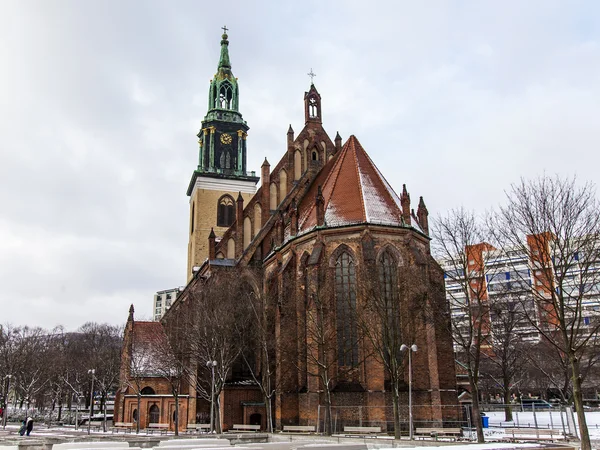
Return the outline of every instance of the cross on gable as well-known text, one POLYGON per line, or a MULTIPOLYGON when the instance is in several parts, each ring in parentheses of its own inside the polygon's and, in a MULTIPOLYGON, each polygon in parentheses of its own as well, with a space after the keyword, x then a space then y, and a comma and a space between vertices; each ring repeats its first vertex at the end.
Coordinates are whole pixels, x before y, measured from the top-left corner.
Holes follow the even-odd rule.
POLYGON ((313 73, 313 69, 311 68, 309 73, 307 74, 311 79, 311 84, 313 84, 314 78, 316 75, 317 74, 313 73))

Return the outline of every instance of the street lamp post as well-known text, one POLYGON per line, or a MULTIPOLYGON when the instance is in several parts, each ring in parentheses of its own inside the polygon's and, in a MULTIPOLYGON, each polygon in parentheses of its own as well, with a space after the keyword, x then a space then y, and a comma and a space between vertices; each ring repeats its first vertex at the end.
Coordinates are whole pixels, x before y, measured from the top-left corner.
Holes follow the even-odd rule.
POLYGON ((214 413, 214 371, 217 364, 217 361, 211 360, 206 363, 207 367, 210 367, 211 371, 211 391, 210 414, 210 430, 211 434, 213 432, 213 428, 214 420, 213 421, 214 413))
POLYGON ((412 352, 417 352, 417 345, 413 344, 409 346, 402 344, 400 348, 401 352, 402 351, 408 350, 409 372, 409 438, 412 442, 413 438, 413 421, 412 400, 412 367, 411 356, 412 352))
POLYGON ((89 369, 87 374, 91 374, 91 382, 90 403, 90 410, 88 418, 88 435, 90 434, 91 426, 91 422, 93 409, 94 389, 94 381, 95 369, 89 369))
POLYGON ((12 376, 13 375, 9 374, 5 376, 5 380, 6 380, 4 384, 5 388, 3 399, 4 407, 2 419, 3 423, 3 429, 5 429, 7 420, 8 412, 8 398, 10 386, 10 381, 12 376))

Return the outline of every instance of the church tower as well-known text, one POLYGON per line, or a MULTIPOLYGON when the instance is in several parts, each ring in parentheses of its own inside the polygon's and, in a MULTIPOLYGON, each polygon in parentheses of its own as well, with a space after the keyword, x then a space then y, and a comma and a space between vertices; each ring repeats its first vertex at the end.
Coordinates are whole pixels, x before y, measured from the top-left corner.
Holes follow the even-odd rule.
POLYGON ((254 195, 259 178, 255 176, 255 172, 248 172, 246 166, 247 156, 246 137, 249 128, 239 112, 239 95, 238 80, 233 76, 229 57, 227 28, 223 27, 224 31, 221 42, 221 52, 217 71, 210 83, 208 99, 208 110, 198 134, 199 154, 198 165, 192 176, 186 193, 190 198, 190 214, 187 277, 188 281, 192 278, 194 267, 199 266, 209 257, 209 236, 213 229, 217 240, 236 219, 236 201, 239 196, 246 202, 254 195))

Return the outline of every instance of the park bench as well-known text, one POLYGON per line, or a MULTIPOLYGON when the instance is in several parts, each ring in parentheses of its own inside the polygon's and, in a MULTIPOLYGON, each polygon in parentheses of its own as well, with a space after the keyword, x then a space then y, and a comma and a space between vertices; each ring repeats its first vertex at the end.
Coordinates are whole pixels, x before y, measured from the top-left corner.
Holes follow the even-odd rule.
POLYGON ((210 429, 210 424, 188 424, 187 427, 187 432, 190 433, 206 431, 207 433, 210 429))
POLYGON ((314 426, 289 425, 284 425, 283 427, 283 431, 286 432, 294 432, 309 433, 313 433, 316 431, 316 427, 314 426))
POLYGON ((92 428, 96 430, 99 430, 103 428, 103 421, 90 421, 89 424, 90 428, 92 428))
POLYGON ((252 432, 256 432, 260 431, 261 426, 260 425, 240 424, 233 424, 231 430, 233 431, 252 432))
POLYGON ((522 428, 504 428, 505 435, 502 440, 507 440, 512 442, 522 440, 548 440, 553 441, 560 438, 561 434, 560 430, 550 429, 522 428))
POLYGON ((453 428, 431 427, 417 427, 415 431, 415 437, 423 439, 423 438, 428 437, 438 440, 438 438, 450 438, 454 440, 458 439, 462 434, 462 428, 453 428))
POLYGON ((134 427, 134 423, 133 423, 116 422, 111 428, 111 430, 113 433, 117 432, 117 434, 119 430, 123 430, 126 434, 127 431, 132 431, 134 427))
POLYGON ((379 426, 366 427, 364 426, 344 426, 344 433, 347 434, 366 434, 381 433, 381 427, 379 426))
POLYGON ((148 434, 152 434, 156 430, 160 431, 161 434, 166 434, 169 428, 169 424, 165 423, 151 423, 147 425, 146 432, 148 434))

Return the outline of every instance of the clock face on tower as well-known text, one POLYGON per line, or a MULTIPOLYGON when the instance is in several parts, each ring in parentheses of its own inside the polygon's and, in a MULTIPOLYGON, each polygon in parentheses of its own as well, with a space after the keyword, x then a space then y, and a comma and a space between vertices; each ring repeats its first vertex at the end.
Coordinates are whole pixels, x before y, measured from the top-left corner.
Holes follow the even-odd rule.
POLYGON ((232 138, 231 135, 224 133, 222 135, 221 133, 220 141, 224 144, 229 144, 232 142, 232 138))

